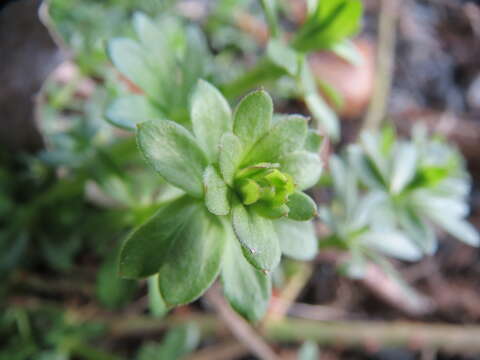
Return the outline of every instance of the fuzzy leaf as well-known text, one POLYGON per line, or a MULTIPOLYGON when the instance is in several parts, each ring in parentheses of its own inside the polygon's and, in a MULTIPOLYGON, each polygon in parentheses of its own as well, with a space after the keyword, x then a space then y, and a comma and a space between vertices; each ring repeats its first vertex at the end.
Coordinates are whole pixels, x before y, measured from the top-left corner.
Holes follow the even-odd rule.
POLYGON ((114 100, 109 106, 105 114, 108 121, 114 125, 127 130, 135 130, 137 124, 147 121, 164 118, 164 117, 160 110, 156 108, 148 101, 146 97, 138 95, 127 95, 114 100))
POLYGON ((200 297, 216 278, 220 270, 225 241, 225 231, 218 219, 207 212, 205 208, 199 206, 186 220, 186 224, 175 239, 175 243, 169 249, 168 254, 163 261, 159 271, 159 289, 167 305, 180 305, 188 303, 200 297))
POLYGON ((298 72, 298 57, 296 52, 285 44, 279 39, 273 39, 269 41, 267 48, 267 55, 272 63, 285 70, 288 74, 292 76, 296 76, 298 72))
POLYGON ((402 233, 395 231, 385 231, 381 232, 369 232, 361 235, 358 239, 360 241, 364 244, 387 255, 401 260, 412 261, 417 261, 423 256, 422 252, 418 246, 413 243, 402 233))
POLYGON ((234 132, 242 142, 245 148, 249 148, 268 131, 273 114, 273 105, 272 100, 269 94, 262 90, 258 90, 246 95, 240 102, 234 112, 234 132))
POLYGON ((130 39, 122 38, 118 38, 110 40, 107 50, 110 58, 117 69, 131 81, 137 85, 151 97, 156 98, 157 94, 161 93, 161 87, 157 76, 145 57, 143 48, 136 42, 130 39))
POLYGON ((211 165, 206 168, 204 176, 205 196, 205 202, 207 207, 210 212, 214 214, 219 216, 228 214, 230 210, 230 206, 228 198, 228 190, 227 186, 218 173, 218 171, 211 165))
POLYGON ((169 249, 172 245, 195 210, 195 206, 192 205, 192 199, 184 196, 164 206, 144 224, 131 233, 124 243, 120 253, 119 268, 119 272, 122 277, 129 278, 140 278, 149 276, 157 273, 169 249))
POLYGON ((306 139, 308 127, 307 126, 307 120, 305 117, 298 115, 292 115, 283 118, 275 123, 275 124, 266 135, 259 140, 253 147, 242 163, 244 165, 249 165, 264 162, 276 163, 281 157, 290 153, 303 147, 306 139))
POLYGON ((243 248, 243 252, 248 261, 254 266, 260 270, 271 271, 277 266, 280 260, 281 253, 278 240, 271 220, 264 218, 253 211, 249 207, 245 207, 237 200, 232 209, 232 217, 233 229, 243 248))
POLYGON ((323 143, 325 139, 325 137, 321 135, 316 131, 309 129, 305 143, 305 150, 310 152, 317 153, 319 152, 323 143))
POLYGON ((235 174, 243 156, 243 149, 242 144, 238 137, 231 133, 227 133, 223 135, 221 140, 219 162, 220 168, 223 178, 228 185, 232 186, 235 174))
POLYGON ((302 260, 306 261, 311 260, 315 257, 318 249, 318 241, 315 234, 315 230, 312 222, 303 222, 286 219, 280 219, 274 222, 275 229, 279 239, 281 249, 283 254, 297 260, 302 260))
POLYGON ((230 107, 228 103, 220 92, 211 84, 203 80, 199 80, 196 88, 193 94, 191 109, 191 119, 194 133, 199 143, 205 151, 211 161, 217 162, 220 140, 223 134, 232 130, 232 117, 230 107))
POLYGON ((289 196, 287 203, 287 205, 289 208, 288 218, 299 221, 306 221, 312 219, 317 214, 316 205, 315 203, 309 196, 302 192, 297 191, 289 196))
POLYGON ((267 309, 270 297, 271 289, 271 284, 270 277, 266 274, 253 267, 244 257, 238 240, 233 235, 226 239, 225 252, 223 261, 221 277, 222 281, 224 294, 233 308, 244 317, 251 321, 256 321, 262 318, 267 309))
POLYGON ((292 176, 297 187, 300 190, 308 189, 316 184, 321 176, 323 165, 321 160, 317 154, 305 151, 296 151, 285 156, 279 161, 281 165, 281 170, 284 171, 292 176))
POLYGON ((154 122, 139 123, 137 137, 139 146, 142 153, 150 165, 167 181, 195 197, 201 197, 203 194, 203 172, 206 166, 207 162, 206 156, 192 135, 183 127, 169 120, 154 122))
POLYGON ((410 182, 413 178, 415 174, 417 166, 417 152, 415 147, 413 144, 405 143, 400 143, 396 153, 391 176, 390 189, 394 194, 400 193, 410 182))

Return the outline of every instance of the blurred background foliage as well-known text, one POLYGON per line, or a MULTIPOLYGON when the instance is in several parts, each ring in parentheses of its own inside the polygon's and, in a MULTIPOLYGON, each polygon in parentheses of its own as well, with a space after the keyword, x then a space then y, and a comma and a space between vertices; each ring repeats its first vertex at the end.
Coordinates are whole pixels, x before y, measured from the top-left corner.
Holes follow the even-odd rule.
MULTIPOLYGON (((133 359, 180 359, 200 347, 218 346, 228 335, 204 339, 208 321, 189 322, 209 307, 200 301, 174 311, 172 322, 159 320, 168 310, 155 293, 155 281, 137 283, 116 277, 116 253, 126 233, 149 217, 165 201, 174 195, 153 172, 146 168, 129 133, 115 128, 105 120, 105 111, 116 98, 141 94, 138 88, 113 68, 105 50, 106 41, 115 37, 136 37, 131 18, 138 10, 155 19, 167 15, 179 16, 185 24, 197 24, 207 35, 206 44, 213 57, 205 73, 215 84, 232 84, 265 59, 268 40, 267 20, 259 2, 247 0, 187 1, 157 0, 48 0, 50 28, 72 57, 60 66, 45 83, 39 100, 40 127, 47 147, 38 154, 16 154, 0 149, 0 289, 3 310, 0 315, 0 360, 133 359)), ((474 226, 478 220, 477 159, 478 145, 474 116, 479 114, 478 64, 473 61, 478 50, 478 20, 469 19, 480 11, 475 2, 411 1, 403 7, 399 30, 399 52, 390 107, 390 121, 398 127, 398 135, 389 126, 379 135, 364 138, 356 144, 343 146, 354 139, 372 91, 376 22, 381 9, 376 1, 365 1, 362 36, 354 41, 357 50, 335 49, 350 61, 346 62, 328 52, 313 52, 306 35, 314 22, 306 16, 306 2, 278 1, 282 30, 288 33, 305 24, 291 44, 298 52, 312 51, 308 57, 311 75, 317 79, 312 86, 321 88, 322 108, 334 108, 341 121, 340 155, 330 158, 330 171, 312 193, 321 207, 322 223, 317 224, 324 239, 321 252, 314 267, 286 260, 274 275, 275 298, 300 296, 288 314, 323 320, 414 319, 474 324, 480 320, 478 251, 450 241, 448 234, 473 245, 477 240, 475 230, 463 219, 472 203, 474 226), (422 121, 426 130, 443 134, 432 139, 413 124, 422 121), (446 144, 445 138, 455 141, 467 160, 465 165, 458 150, 446 144), (336 267, 349 276, 357 281, 338 277, 336 267), (416 128, 410 141, 399 139, 416 128), (381 274, 372 281, 371 274, 381 268, 381 274), (426 256, 419 264, 405 263, 426 256), (383 254, 400 260, 386 261, 383 254), (470 181, 475 186, 469 198, 470 181), (379 236, 364 236, 379 231, 379 236)), ((267 86, 274 95, 279 112, 310 112, 297 88, 299 79, 288 73, 288 64, 280 73, 276 71, 267 86)), ((332 358, 412 359, 424 353, 404 346, 400 349, 326 349, 326 354, 332 358)), ((301 359, 317 359, 319 352, 314 342, 305 342, 297 356, 301 359)), ((290 340, 281 350, 285 356, 296 357, 290 340)), ((437 358, 472 358, 467 354, 451 357, 442 353, 437 358)), ((186 95, 175 92, 185 108, 186 95)), ((324 49, 331 46, 327 31, 324 49)), ((243 350, 237 358, 250 358, 243 350)))

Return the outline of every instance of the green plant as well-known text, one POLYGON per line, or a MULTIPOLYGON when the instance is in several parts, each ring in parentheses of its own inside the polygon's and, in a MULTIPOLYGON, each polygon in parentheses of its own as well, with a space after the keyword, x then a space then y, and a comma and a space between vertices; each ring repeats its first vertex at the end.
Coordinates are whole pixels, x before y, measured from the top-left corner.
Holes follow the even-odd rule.
POLYGON ((320 214, 322 219, 333 233, 324 241, 324 246, 339 246, 344 249, 348 249, 359 268, 366 263, 366 258, 375 258, 377 252, 403 260, 414 261, 419 259, 425 254, 432 255, 438 246, 434 225, 472 246, 479 246, 479 236, 476 230, 464 219, 468 212, 467 197, 470 185, 469 178, 460 155, 454 148, 438 137, 428 137, 422 128, 415 129, 412 141, 399 140, 391 127, 387 127, 379 134, 363 133, 359 144, 349 145, 341 157, 333 156, 330 160, 330 171, 334 194, 331 205, 321 207, 320 214))
POLYGON ((238 105, 233 115, 227 102, 215 87, 204 81, 200 81, 192 97, 191 108, 191 126, 193 133, 180 125, 168 120, 155 120, 139 124, 137 134, 139 147, 148 163, 169 183, 186 193, 163 207, 147 222, 131 234, 123 246, 120 258, 120 274, 130 278, 150 276, 158 272, 159 289, 167 305, 178 305, 194 301, 208 288, 220 271, 226 296, 234 308, 251 320, 260 318, 266 309, 270 293, 269 272, 278 265, 283 246, 288 256, 303 253, 300 258, 312 258, 316 251, 316 240, 310 220, 316 215, 316 205, 302 190, 315 185, 321 173, 321 162, 311 144, 318 135, 308 130, 306 118, 297 115, 273 117, 273 103, 266 92, 258 91, 248 94, 238 105), (301 236, 292 241, 292 231, 301 236))

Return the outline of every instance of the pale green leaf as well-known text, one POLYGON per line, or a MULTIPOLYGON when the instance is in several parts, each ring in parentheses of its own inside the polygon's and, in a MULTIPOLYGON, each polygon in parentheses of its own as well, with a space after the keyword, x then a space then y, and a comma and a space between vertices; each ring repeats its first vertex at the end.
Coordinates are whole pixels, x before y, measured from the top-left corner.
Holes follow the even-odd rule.
POLYGON ((413 243, 410 239, 400 232, 393 230, 389 231, 377 232, 367 232, 358 237, 358 240, 362 242, 363 244, 384 254, 401 260, 412 261, 417 261, 423 256, 421 249, 413 243))
POLYGON ((204 176, 205 196, 205 202, 207 207, 210 212, 216 215, 227 215, 230 210, 230 206, 228 196, 228 190, 227 186, 214 167, 210 165, 206 168, 204 176))
POLYGON ((272 100, 268 93, 262 90, 258 90, 246 95, 237 106, 234 113, 234 133, 242 142, 245 148, 249 148, 269 130, 273 112, 273 105, 272 100))
POLYGON ((193 94, 190 114, 194 133, 199 143, 205 151, 212 162, 216 162, 218 158, 218 154, 221 136, 225 133, 232 130, 232 117, 230 108, 228 103, 220 92, 211 84, 203 80, 199 80, 196 88, 193 94))
POLYGON ((286 155, 280 159, 281 170, 289 174, 293 177, 296 187, 300 190, 308 189, 316 184, 321 176, 323 165, 319 156, 315 153, 304 151, 297 151, 286 155))
POLYGON ((408 185, 415 175, 417 167, 417 153, 416 149, 414 145, 409 143, 401 143, 398 148, 396 152, 394 157, 393 168, 391 175, 390 187, 390 191, 395 194, 399 193, 408 185))
POLYGON ((116 38, 109 41, 107 50, 110 58, 118 70, 130 80, 145 91, 151 98, 156 98, 161 91, 161 86, 157 76, 145 56, 144 50, 138 43, 133 40, 124 38, 116 38))
POLYGON ((223 289, 225 295, 232 307, 239 313, 250 321, 256 321, 262 318, 268 307, 271 290, 271 283, 269 275, 255 268, 245 259, 238 241, 233 235, 226 239, 226 245, 221 274, 223 289))
POLYGON ((228 185, 232 186, 235 174, 240 163, 243 157, 243 149, 242 144, 238 137, 231 133, 227 133, 223 135, 221 140, 219 162, 220 168, 223 178, 228 185))
POLYGON ((249 165, 264 162, 276 163, 283 156, 302 148, 304 145, 308 130, 306 117, 298 115, 290 115, 276 122, 274 126, 269 130, 267 134, 256 143, 242 162, 242 165, 249 165))
POLYGON ((280 242, 280 246, 283 254, 297 260, 302 260, 307 261, 313 259, 317 253, 318 247, 318 241, 315 233, 315 229, 313 223, 307 221, 303 222, 286 219, 280 219, 275 221, 274 222, 274 226, 280 242))
POLYGON ((285 44, 279 39, 273 39, 268 42, 267 48, 267 55, 272 63, 286 71, 289 75, 293 76, 297 76, 299 64, 298 59, 297 53, 292 49, 285 44))
POLYGON ((281 253, 278 238, 273 227, 272 221, 261 216, 252 211, 249 207, 245 207, 237 200, 232 209, 232 217, 233 229, 243 248, 245 256, 252 265, 261 270, 270 271, 274 269, 279 264, 281 253))
POLYGON ((139 124, 137 135, 138 143, 141 151, 149 164, 167 181, 173 185, 178 187, 195 197, 202 197, 203 193, 203 172, 207 164, 206 156, 192 135, 183 127, 171 121, 165 120, 154 122, 150 121, 145 123, 139 124))
POLYGON ((154 106, 148 100, 146 97, 139 95, 127 95, 116 99, 110 104, 106 111, 105 115, 108 121, 114 125, 127 130, 136 130, 136 125, 142 122, 158 119, 163 119, 164 117, 161 111, 154 106))
POLYGON ((156 317, 160 317, 164 316, 167 312, 168 308, 160 292, 158 281, 158 274, 148 277, 148 292, 149 308, 151 315, 156 317))
POLYGON ((302 345, 299 351, 298 358, 298 360, 316 360, 320 359, 320 355, 319 353, 318 346, 315 342, 311 341, 305 341, 302 345))

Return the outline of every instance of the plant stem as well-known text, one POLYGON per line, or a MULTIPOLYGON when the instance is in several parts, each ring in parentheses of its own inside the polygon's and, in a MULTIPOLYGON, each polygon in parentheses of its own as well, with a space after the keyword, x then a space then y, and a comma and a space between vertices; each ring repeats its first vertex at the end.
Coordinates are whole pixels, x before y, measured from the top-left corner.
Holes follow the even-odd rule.
POLYGON ((385 116, 392 82, 395 54, 396 36, 396 26, 400 9, 400 1, 396 0, 382 0, 379 21, 379 43, 376 60, 378 68, 374 83, 373 96, 363 123, 362 130, 369 130, 374 131, 378 130, 385 116))

